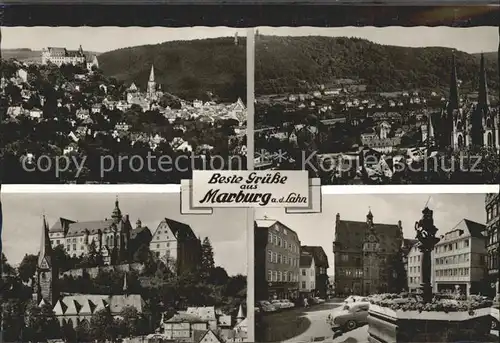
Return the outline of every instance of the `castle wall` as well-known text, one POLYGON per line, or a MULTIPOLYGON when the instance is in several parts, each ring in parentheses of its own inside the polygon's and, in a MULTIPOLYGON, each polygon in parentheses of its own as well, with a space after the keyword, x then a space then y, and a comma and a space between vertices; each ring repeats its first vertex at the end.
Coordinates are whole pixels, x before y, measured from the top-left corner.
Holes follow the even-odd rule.
POLYGON ((100 270, 105 272, 109 271, 130 272, 130 271, 141 272, 144 270, 144 265, 140 263, 133 263, 131 264, 126 264, 106 266, 97 267, 89 268, 80 268, 68 270, 64 272, 60 273, 60 277, 68 276, 77 277, 83 277, 84 273, 88 274, 92 278, 96 278, 100 270))

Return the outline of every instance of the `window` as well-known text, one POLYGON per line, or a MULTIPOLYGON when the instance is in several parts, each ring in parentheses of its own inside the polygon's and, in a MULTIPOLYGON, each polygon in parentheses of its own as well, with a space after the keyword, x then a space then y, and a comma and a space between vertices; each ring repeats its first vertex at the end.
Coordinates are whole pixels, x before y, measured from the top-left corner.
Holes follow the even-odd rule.
POLYGON ((268 282, 272 282, 272 271, 270 270, 268 270, 267 276, 267 280, 268 282))
POLYGON ((267 253, 268 257, 268 262, 272 262, 271 263, 273 262, 272 257, 272 251, 270 250, 268 250, 268 255, 267 253))
POLYGON ((282 272, 280 271, 278 271, 278 282, 281 282, 282 280, 282 272))
POLYGON ((73 244, 73 250, 77 250, 76 245, 77 244, 73 244))
POLYGON ((289 272, 285 271, 283 273, 283 280, 284 282, 288 282, 288 273, 289 272))
POLYGON ((277 271, 273 271, 273 281, 276 282, 277 280, 277 271))
POLYGON ((348 254, 343 254, 341 255, 341 259, 343 262, 347 262, 348 260, 348 254))
POLYGON ((273 234, 271 233, 269 233, 268 238, 268 242, 272 244, 273 242, 273 234))
POLYGON ((305 289, 306 287, 306 282, 304 281, 302 281, 302 288, 305 289))
POLYGON ((283 261, 282 256, 281 254, 278 254, 278 263, 281 264, 282 264, 283 261))
POLYGON ((272 262, 277 263, 277 253, 275 252, 271 253, 273 254, 273 257, 272 262))
POLYGON ((60 244, 60 240, 56 240, 56 245, 59 245, 60 244))
POLYGON ((469 240, 468 239, 464 241, 464 247, 469 247, 469 240))
POLYGON ((282 240, 280 236, 278 239, 278 246, 281 247, 282 247, 282 240))
POLYGON ((160 248, 160 244, 158 244, 157 243, 156 248, 160 248))
POLYGON ((288 249, 288 243, 285 239, 284 241, 284 248, 287 249, 288 249))
POLYGON ((302 269, 302 276, 306 276, 306 270, 304 269, 302 269))

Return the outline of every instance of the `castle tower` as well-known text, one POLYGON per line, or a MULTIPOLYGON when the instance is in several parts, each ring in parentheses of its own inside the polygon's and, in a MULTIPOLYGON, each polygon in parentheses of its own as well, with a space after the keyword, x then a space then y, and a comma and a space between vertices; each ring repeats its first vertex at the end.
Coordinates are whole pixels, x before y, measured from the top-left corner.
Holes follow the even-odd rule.
POLYGON ((149 79, 147 87, 147 95, 148 99, 153 99, 155 96, 156 90, 155 73, 154 69, 154 65, 151 66, 151 67, 149 79))
POLYGON ((366 217, 367 219, 367 223, 370 227, 373 226, 373 215, 371 211, 371 209, 369 209, 369 211, 366 217))
POLYGON ((49 231, 45 216, 43 216, 43 221, 42 234, 40 244, 40 249, 38 257, 36 276, 38 289, 37 290, 37 303, 39 303, 43 300, 49 304, 55 304, 58 297, 54 286, 57 278, 57 269, 54 265, 55 260, 52 257, 52 250, 49 235, 49 231))
POLYGON ((240 304, 238 312, 236 318, 236 323, 238 324, 244 320, 245 318, 243 312, 242 305, 240 304))
MULTIPOLYGON (((122 214, 120 209, 119 206, 118 196, 117 195, 115 202, 115 207, 112 213, 112 215, 111 217, 116 224, 117 224, 121 221, 122 217, 122 214)), ((118 226, 117 228, 119 228, 118 226)))

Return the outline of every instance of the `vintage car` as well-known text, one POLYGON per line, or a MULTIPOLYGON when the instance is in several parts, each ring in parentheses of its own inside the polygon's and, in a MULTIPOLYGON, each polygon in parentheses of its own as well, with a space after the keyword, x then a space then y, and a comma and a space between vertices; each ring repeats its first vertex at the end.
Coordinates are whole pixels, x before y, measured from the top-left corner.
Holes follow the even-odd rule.
POLYGON ((345 332, 350 331, 360 326, 367 324, 367 320, 369 307, 369 302, 360 302, 356 301, 345 305, 339 310, 334 310, 327 318, 327 322, 331 327, 332 331, 337 332, 345 332))

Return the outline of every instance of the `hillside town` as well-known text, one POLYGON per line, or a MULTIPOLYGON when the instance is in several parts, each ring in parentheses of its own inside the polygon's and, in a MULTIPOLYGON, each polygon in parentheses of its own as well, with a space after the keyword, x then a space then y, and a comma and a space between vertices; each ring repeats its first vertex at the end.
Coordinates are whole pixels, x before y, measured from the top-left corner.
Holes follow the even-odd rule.
MULTIPOLYGON (((329 265, 327 256, 321 246, 302 246, 296 232, 279 221, 266 218, 255 221, 255 274, 257 306, 263 315, 256 317, 256 335, 260 341, 271 342, 279 341, 302 342, 308 341, 343 342, 350 336, 360 342, 367 342, 369 334, 366 325, 376 325, 377 317, 369 318, 369 310, 377 297, 387 297, 386 306, 411 311, 410 307, 417 303, 427 290, 437 298, 492 302, 490 315, 486 319, 494 334, 498 336, 500 289, 498 274, 498 251, 500 239, 499 210, 499 194, 484 194, 485 223, 479 223, 466 217, 457 219, 453 227, 440 228, 431 250, 428 245, 420 225, 427 225, 422 220, 415 223, 415 236, 405 237, 402 221, 394 223, 381 223, 370 209, 364 218, 358 221, 343 219, 340 213, 336 214, 332 250, 335 261, 329 265), (424 254, 429 251, 430 269, 426 264, 424 254), (329 267, 333 270, 331 283, 326 274, 329 267), (426 269, 430 277, 426 279, 426 269)), ((433 210, 425 206, 422 219, 432 218, 433 210)), ((432 300, 434 310, 440 308, 432 300)))
POLYGON ((44 215, 41 225, 39 253, 35 255, 27 254, 17 268, 9 265, 6 257, 2 255, 2 287, 7 290, 2 296, 2 335, 5 342, 28 341, 79 342, 109 341, 114 342, 220 342, 245 342, 248 324, 246 317, 246 276, 228 276, 224 268, 214 265, 214 254, 209 237, 201 240, 189 225, 165 217, 155 229, 143 226, 139 218, 132 226, 130 216, 122 213, 117 199, 110 217, 103 220, 81 221, 60 218, 50 226, 44 215))
POLYGON ((256 148, 255 164, 258 169, 308 169, 312 175, 322 178, 323 184, 448 183, 498 183, 498 159, 500 148, 500 131, 499 102, 495 92, 489 93, 486 79, 485 58, 481 54, 476 90, 461 89, 460 70, 456 68, 454 56, 450 58, 450 84, 448 93, 427 89, 402 90, 394 92, 370 92, 361 79, 335 79, 329 84, 319 84, 310 91, 298 94, 292 93, 257 96, 255 144, 256 148), (458 163, 453 159, 462 156, 480 156, 482 170, 478 173, 448 167, 458 163), (422 170, 424 163, 432 165, 426 170, 422 170), (453 171, 447 171, 442 165, 453 171))
POLYGON ((216 103, 216 96, 207 91, 208 101, 180 99, 156 82, 155 73, 164 66, 151 65, 147 84, 124 84, 113 78, 105 77, 99 67, 98 57, 84 52, 82 47, 76 51, 50 47, 43 50, 40 63, 13 60, 2 61, 0 82, 2 121, 4 160, 8 171, 4 176, 3 183, 83 183, 178 182, 195 168, 230 168, 232 163, 231 156, 241 157, 246 155, 245 127, 246 123, 246 108, 242 99, 234 99, 234 103, 216 103), (109 172, 103 174, 101 170, 103 155, 115 160, 119 157, 126 162, 109 167, 109 172), (151 166, 145 167, 126 160, 138 155, 143 162, 147 157, 156 159, 151 166), (180 170, 168 169, 174 162, 169 165, 156 161, 163 156, 170 161, 182 160, 180 170), (58 160, 71 161, 61 174, 54 166, 58 160), (214 164, 212 156, 223 157, 214 164))

